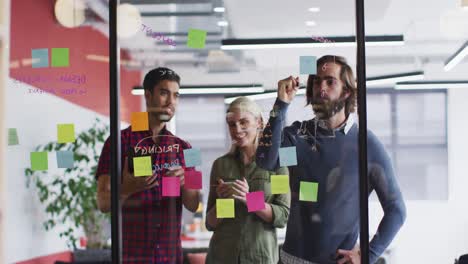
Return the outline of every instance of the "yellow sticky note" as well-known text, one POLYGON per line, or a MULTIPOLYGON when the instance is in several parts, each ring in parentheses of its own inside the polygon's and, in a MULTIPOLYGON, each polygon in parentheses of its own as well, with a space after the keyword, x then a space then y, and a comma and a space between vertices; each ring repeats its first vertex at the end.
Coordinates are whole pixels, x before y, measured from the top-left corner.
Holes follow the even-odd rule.
POLYGON ((133 158, 134 170, 134 175, 135 177, 144 176, 152 176, 152 171, 151 156, 145 156, 141 157, 135 157, 133 158))
POLYGON ((318 190, 318 183, 314 182, 309 182, 301 181, 300 184, 300 188, 299 199, 300 201, 304 201, 317 202, 318 190))
POLYGON ((271 188, 272 194, 284 194, 289 193, 289 176, 287 175, 271 175, 271 188))
POLYGON ((235 199, 217 199, 216 202, 217 218, 233 218, 235 217, 234 200, 235 199))
POLYGON ((58 143, 62 143, 75 142, 75 133, 74 124, 58 124, 57 127, 57 131, 58 143))
POLYGON ((133 112, 131 115, 131 123, 132 131, 145 131, 149 130, 149 123, 148 116, 148 112, 133 112))

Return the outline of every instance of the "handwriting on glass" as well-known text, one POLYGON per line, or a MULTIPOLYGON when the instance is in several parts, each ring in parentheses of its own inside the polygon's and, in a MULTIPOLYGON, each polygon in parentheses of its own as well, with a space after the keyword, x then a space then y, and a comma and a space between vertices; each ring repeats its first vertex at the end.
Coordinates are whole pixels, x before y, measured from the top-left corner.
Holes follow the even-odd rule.
POLYGON ((146 33, 152 37, 152 38, 156 38, 158 40, 162 39, 167 45, 176 46, 175 42, 171 39, 166 37, 167 36, 163 36, 162 33, 158 32, 153 32, 151 28, 148 27, 144 24, 142 24, 143 28, 142 27, 142 31, 145 31, 145 28, 147 28, 149 29, 146 29, 146 33))
POLYGON ((56 89, 52 88, 46 89, 48 88, 42 89, 36 88, 34 89, 28 89, 29 91, 29 93, 36 94, 52 94, 56 95, 60 93, 60 94, 65 95, 82 95, 87 93, 87 88, 78 90, 74 88, 72 89, 56 89))
POLYGON ((179 144, 172 144, 174 145, 162 146, 156 146, 154 145, 150 147, 144 147, 146 146, 140 147, 136 146, 135 145, 134 150, 136 156, 140 150, 141 151, 141 155, 151 154, 158 153, 156 154, 162 153, 166 153, 175 151, 177 154, 179 151, 179 144))
POLYGON ((328 39, 321 37, 316 36, 312 36, 311 38, 319 42, 324 43, 333 43, 335 42, 328 39))
MULTIPOLYGON (((35 76, 21 76, 16 78, 14 82, 17 83, 21 82, 26 84, 41 83, 51 82, 52 78, 38 75, 35 76)), ((55 79, 58 81, 71 83, 80 84, 85 84, 86 82, 86 76, 84 75, 69 74, 65 74, 60 76, 60 78, 55 79)))

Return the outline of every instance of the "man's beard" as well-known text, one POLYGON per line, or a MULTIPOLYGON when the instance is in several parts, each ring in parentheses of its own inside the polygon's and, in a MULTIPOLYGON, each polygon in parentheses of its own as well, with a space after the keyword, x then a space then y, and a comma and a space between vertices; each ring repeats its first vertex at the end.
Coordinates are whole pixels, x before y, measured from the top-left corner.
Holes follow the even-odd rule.
POLYGON ((343 98, 343 96, 340 96, 340 98, 335 100, 329 101, 314 97, 312 101, 312 107, 316 117, 319 119, 328 119, 332 117, 344 108, 346 103, 346 98, 343 98))

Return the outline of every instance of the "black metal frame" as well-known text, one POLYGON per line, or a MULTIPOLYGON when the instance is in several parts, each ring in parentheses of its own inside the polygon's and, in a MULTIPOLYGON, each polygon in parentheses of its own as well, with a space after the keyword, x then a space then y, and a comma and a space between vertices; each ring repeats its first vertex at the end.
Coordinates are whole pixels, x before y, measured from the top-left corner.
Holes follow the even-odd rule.
POLYGON ((120 0, 109 0, 109 49, 110 99, 110 127, 111 157, 110 161, 111 193, 111 213, 112 263, 116 264, 120 264, 122 260, 121 219, 121 208, 119 199, 121 179, 121 148, 120 125, 120 87, 119 83, 120 63, 120 50, 118 45, 117 32, 117 10, 120 0))
POLYGON ((359 175, 360 173, 359 181, 360 191, 359 189, 360 201, 360 237, 361 263, 365 264, 369 263, 369 222, 368 213, 369 209, 368 204, 368 188, 367 173, 368 169, 367 162, 367 116, 366 93, 366 70, 365 47, 365 27, 364 4, 364 0, 356 0, 356 23, 357 57, 357 70, 358 96, 359 131, 359 175))

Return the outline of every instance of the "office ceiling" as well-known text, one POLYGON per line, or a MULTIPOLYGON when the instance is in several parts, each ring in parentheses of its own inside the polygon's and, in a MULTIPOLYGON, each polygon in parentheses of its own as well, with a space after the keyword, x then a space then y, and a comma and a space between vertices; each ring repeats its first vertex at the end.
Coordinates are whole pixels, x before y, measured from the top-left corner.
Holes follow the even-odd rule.
MULTIPOLYGON (((176 44, 175 48, 169 46, 140 32, 131 39, 121 39, 121 47, 130 50, 134 59, 141 64, 136 68, 149 68, 158 65, 164 65, 188 72, 198 72, 206 76, 211 73, 225 73, 223 77, 228 83, 231 76, 234 82, 238 82, 243 72, 256 72, 252 78, 275 79, 279 76, 297 68, 298 56, 314 54, 318 56, 329 53, 346 56, 351 64, 355 63, 356 51, 355 47, 233 51, 221 51, 220 46, 222 38, 280 38, 318 36, 346 36, 355 35, 355 13, 353 0, 294 0, 290 1, 276 0, 142 0, 121 0, 121 2, 135 5, 142 14, 143 22, 155 31, 175 40, 176 44), (189 28, 196 28, 208 31, 208 35, 206 49, 200 50, 186 47, 187 33, 189 28), (225 6, 225 13, 212 12, 214 6, 225 6), (221 27, 216 24, 223 20, 230 24, 226 27, 221 27), (309 12, 309 7, 320 7, 320 12, 309 12), (308 26, 304 23, 309 20, 315 21, 316 26, 308 26)), ((468 38, 468 10, 462 10, 460 0, 374 0, 366 2, 366 35, 404 35, 406 45, 397 47, 368 47, 366 53, 368 60, 368 75, 381 75, 423 69, 427 66, 433 76, 446 76, 457 79, 466 68, 466 63, 447 75, 441 70, 445 59, 455 52, 468 38)))

